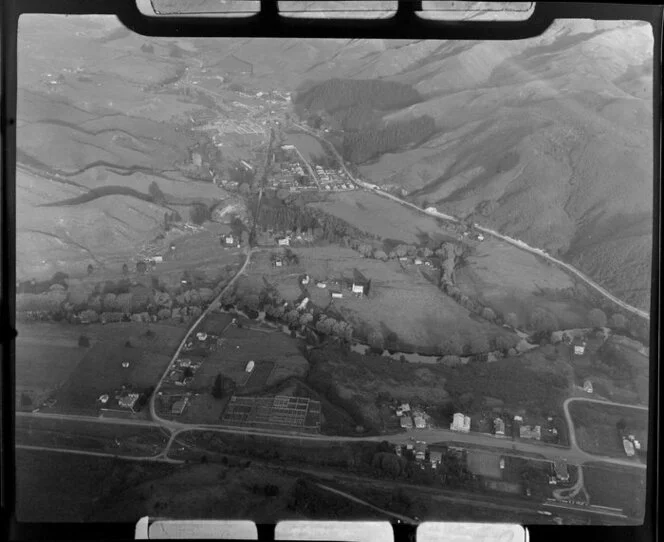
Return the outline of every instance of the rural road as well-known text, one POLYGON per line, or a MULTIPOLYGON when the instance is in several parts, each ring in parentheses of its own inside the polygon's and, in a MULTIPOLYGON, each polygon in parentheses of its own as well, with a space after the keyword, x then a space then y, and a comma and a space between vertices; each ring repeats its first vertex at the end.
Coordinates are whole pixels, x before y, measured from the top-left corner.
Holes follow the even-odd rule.
POLYGON ((220 299, 244 272, 250 261, 252 252, 250 247, 247 252, 245 261, 239 270, 222 290, 217 297, 213 299, 207 308, 199 317, 190 328, 181 342, 168 365, 157 384, 149 402, 150 415, 153 420, 161 425, 170 429, 181 427, 182 424, 161 418, 156 414, 155 403, 158 391, 167 375, 170 373, 172 366, 178 358, 184 346, 193 332, 212 310, 218 308, 220 299))
MULTIPOLYGON (((501 234, 494 230, 474 224, 476 229, 502 240, 518 248, 545 258, 572 273, 592 288, 622 308, 647 320, 651 320, 649 312, 633 306, 619 299, 597 283, 577 269, 566 263, 545 253, 542 249, 532 247, 523 242, 501 234)), ((454 222, 461 222, 458 218, 439 212, 427 211, 398 197, 373 187, 375 185, 358 180, 348 171, 342 158, 332 144, 308 128, 298 123, 293 124, 325 143, 333 152, 347 175, 356 185, 402 204, 424 214, 454 222)))
MULTIPOLYGON (((564 413, 569 432, 570 442, 570 447, 577 450, 582 453, 591 457, 598 457, 592 454, 589 454, 580 449, 576 440, 576 437, 574 425, 569 409, 569 404, 574 401, 588 402, 613 406, 618 407, 629 408, 637 410, 648 411, 648 407, 638 406, 611 402, 603 400, 580 397, 572 397, 565 400, 563 404, 564 413)), ((624 464, 645 468, 646 465, 639 463, 635 463, 626 459, 624 464)))
POLYGON ((184 461, 174 459, 166 457, 161 453, 154 456, 137 456, 119 455, 101 452, 95 452, 80 450, 65 448, 58 448, 38 446, 16 444, 15 448, 20 449, 65 453, 79 455, 83 455, 99 457, 113 458, 125 460, 148 462, 158 462, 174 464, 182 464, 184 461))
POLYGON ((53 419, 70 421, 91 422, 106 424, 124 425, 126 426, 130 425, 148 427, 161 427, 162 425, 154 421, 146 420, 141 420, 125 418, 116 418, 99 416, 97 417, 80 415, 76 415, 52 413, 44 413, 20 412, 16 411, 16 417, 29 417, 47 419, 53 419))

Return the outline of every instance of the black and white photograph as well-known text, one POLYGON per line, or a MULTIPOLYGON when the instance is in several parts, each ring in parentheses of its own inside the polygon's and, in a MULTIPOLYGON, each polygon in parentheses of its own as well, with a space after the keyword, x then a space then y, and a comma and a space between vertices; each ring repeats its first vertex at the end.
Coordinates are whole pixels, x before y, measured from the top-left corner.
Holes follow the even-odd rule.
POLYGON ((653 26, 638 20, 557 19, 539 36, 509 40, 149 36, 134 32, 113 15, 22 14, 18 23, 16 141, 16 272, 15 407, 16 519, 22 522, 136 522, 142 517, 250 520, 259 524, 290 520, 366 520, 413 524, 431 521, 558 525, 641 525, 646 511, 650 376, 650 326, 653 243, 653 26))

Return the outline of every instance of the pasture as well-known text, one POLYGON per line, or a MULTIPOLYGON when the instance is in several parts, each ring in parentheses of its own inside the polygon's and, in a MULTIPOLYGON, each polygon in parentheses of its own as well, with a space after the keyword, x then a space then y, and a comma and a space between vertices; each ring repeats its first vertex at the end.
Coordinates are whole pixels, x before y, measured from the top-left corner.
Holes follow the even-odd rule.
POLYGON ((380 238, 397 240, 407 243, 418 244, 423 236, 436 234, 445 235, 445 230, 439 226, 436 219, 402 205, 394 201, 376 194, 358 190, 350 193, 344 192, 328 195, 325 202, 316 202, 309 205, 341 219, 361 230, 380 238))
POLYGON ((588 310, 592 308, 579 299, 567 299, 562 296, 544 292, 559 291, 574 287, 574 282, 569 275, 557 267, 549 264, 536 256, 507 243, 488 236, 482 243, 478 243, 474 251, 466 260, 466 264, 456 272, 456 282, 462 293, 477 299, 501 313, 513 312, 517 315, 519 326, 527 324, 531 312, 537 307, 544 308, 555 314, 562 328, 581 327, 586 324, 588 310))

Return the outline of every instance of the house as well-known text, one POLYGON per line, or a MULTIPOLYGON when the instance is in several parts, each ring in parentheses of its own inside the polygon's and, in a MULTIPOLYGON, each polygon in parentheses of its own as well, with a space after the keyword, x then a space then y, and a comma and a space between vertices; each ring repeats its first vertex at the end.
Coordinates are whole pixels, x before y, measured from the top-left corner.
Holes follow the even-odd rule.
POLYGON ((118 405, 122 408, 127 408, 133 411, 134 404, 135 404, 139 397, 139 393, 131 393, 121 396, 118 400, 118 405))
POLYGON ((401 416, 406 413, 411 411, 410 410, 410 405, 407 403, 405 403, 396 408, 396 414, 397 416, 401 416))
POLYGON ((285 237, 277 240, 278 245, 281 246, 290 246, 290 239, 289 237, 285 237))
POLYGON ((204 332, 198 332, 196 335, 197 339, 200 341, 205 341, 207 338, 207 334, 204 332))
POLYGON ((155 263, 163 263, 163 256, 159 255, 152 257, 152 261, 155 263))
POLYGON ((352 287, 352 293, 356 294, 360 296, 364 294, 364 285, 359 283, 353 282, 352 287))
POLYGON ((225 244, 231 246, 235 244, 235 240, 233 235, 227 235, 225 238, 225 244))
POLYGON ((575 355, 583 355, 585 354, 586 342, 583 340, 579 338, 575 338, 573 342, 572 341, 573 350, 575 355))
POLYGON ((496 418, 494 421, 494 427, 495 435, 500 436, 504 436, 505 434, 505 422, 500 418, 496 418))
POLYGON ((395 446, 395 452, 397 456, 401 457, 402 455, 402 446, 398 444, 396 445, 395 446))
POLYGON ((316 283, 316 285, 317 287, 323 289, 327 287, 327 284, 324 282, 320 281, 316 283))
POLYGON ((421 441, 417 441, 414 447, 415 459, 419 461, 423 461, 425 459, 426 451, 426 442, 421 441))
POLYGON ((483 241, 484 239, 484 235, 480 233, 480 234, 477 235, 477 240, 479 241, 483 241))
POLYGON ((505 459, 502 457, 500 458, 499 467, 502 470, 506 469, 505 468, 505 459))
POLYGON ((628 439, 627 438, 623 438, 623 444, 624 450, 627 456, 632 458, 635 454, 635 447, 633 443, 628 439))
POLYGON ((406 262, 408 261, 408 257, 404 257, 406 256, 402 257, 399 257, 399 261, 402 262, 406 262))
POLYGON ((174 415, 181 415, 184 411, 186 407, 187 403, 187 398, 182 399, 178 400, 172 405, 171 412, 174 415))
POLYGON ((413 427, 413 423, 411 418, 409 415, 405 415, 400 418, 400 424, 402 428, 408 429, 412 429, 413 427))
POLYGON ((470 417, 466 416, 462 413, 455 413, 453 417, 453 422, 450 426, 450 430, 468 433, 470 429, 470 424, 471 420, 470 417))
POLYGON ((417 265, 422 265, 423 263, 422 259, 418 258, 417 257, 414 261, 414 264, 417 265))
POLYGON ((440 451, 430 451, 430 461, 433 468, 437 468, 437 467, 442 461, 442 452, 440 451))
POLYGON ((560 459, 556 459, 553 464, 554 472, 557 479, 561 481, 569 481, 569 473, 567 468, 567 464, 566 460, 560 459))
POLYGON ((247 364, 245 368, 245 372, 247 373, 251 373, 253 371, 255 364, 256 363, 252 360, 250 360, 247 364))
POLYGON ((417 415, 414 418, 415 427, 419 429, 423 429, 426 428, 426 422, 423 416, 417 415))
POLYGON ((338 291, 331 291, 331 297, 334 298, 343 298, 343 296, 342 292, 338 291))
POLYGON ((304 285, 308 285, 310 281, 310 279, 309 275, 305 275, 301 282, 304 285))
POLYGON ((277 258, 274 263, 275 266, 278 267, 282 267, 283 265, 283 260, 282 262, 281 258, 277 258))
POLYGON ((307 297, 305 297, 299 305, 298 304, 297 310, 304 310, 309 302, 309 298, 307 297))
POLYGON ((584 391, 591 394, 593 393, 593 389, 592 382, 589 380, 585 380, 583 386, 584 391))
POLYGON ((519 433, 520 438, 524 438, 537 440, 541 440, 541 428, 539 425, 532 427, 529 425, 520 426, 519 433))

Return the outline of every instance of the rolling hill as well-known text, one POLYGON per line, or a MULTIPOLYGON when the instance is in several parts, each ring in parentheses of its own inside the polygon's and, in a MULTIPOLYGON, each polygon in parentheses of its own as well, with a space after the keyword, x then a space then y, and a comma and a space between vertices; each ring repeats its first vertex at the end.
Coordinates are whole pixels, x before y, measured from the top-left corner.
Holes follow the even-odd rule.
MULTIPOLYGON (((231 74, 231 78, 256 89, 291 90, 332 87, 337 80, 397 85, 408 99, 379 104, 364 100, 360 118, 339 93, 327 92, 336 103, 327 108, 324 96, 310 101, 316 108, 334 110, 342 122, 355 120, 358 141, 371 139, 361 131, 368 126, 424 127, 427 137, 395 137, 383 132, 385 143, 363 152, 349 152, 362 176, 378 184, 403 190, 412 201, 475 220, 555 254, 580 268, 621 298, 644 309, 649 305, 650 248, 652 225, 652 29, 642 22, 559 21, 538 38, 505 42, 474 42, 341 39, 241 39, 149 38, 125 32, 112 18, 42 18, 22 18, 19 46, 19 151, 31 167, 68 176, 58 184, 65 191, 90 189, 121 178, 143 192, 153 178, 198 197, 202 184, 191 184, 175 169, 186 160, 191 132, 175 130, 196 110, 218 115, 213 99, 181 101, 171 87, 185 72, 208 67, 208 77, 228 69, 223 60, 232 57, 248 69, 250 75, 231 74), (49 80, 66 71, 65 81, 54 84, 49 80)), ((19 228, 31 228, 32 212, 22 216, 19 228)), ((54 193, 51 202, 77 196, 54 193)), ((229 153, 236 144, 232 136, 228 138, 229 153)), ((133 199, 131 205, 152 205, 133 199)), ((45 181, 33 180, 29 190, 45 181)))

